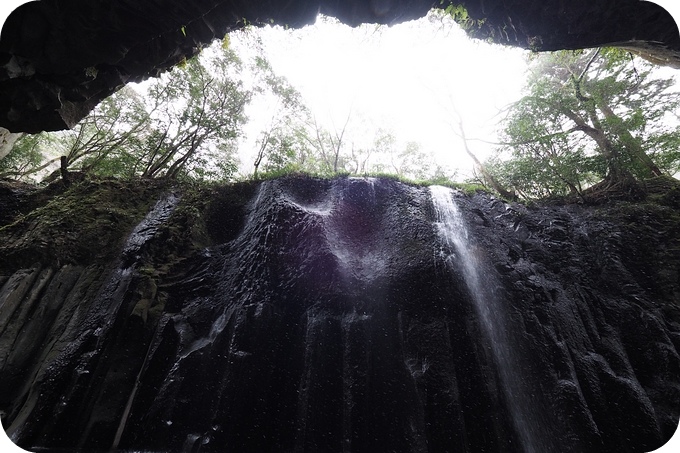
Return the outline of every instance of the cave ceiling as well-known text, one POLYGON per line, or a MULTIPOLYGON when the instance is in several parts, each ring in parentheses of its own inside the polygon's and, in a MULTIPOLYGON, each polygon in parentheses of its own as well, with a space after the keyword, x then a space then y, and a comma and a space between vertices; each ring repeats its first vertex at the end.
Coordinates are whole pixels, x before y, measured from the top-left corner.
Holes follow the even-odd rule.
MULTIPOLYGON (((442 6, 439 0, 143 0, 42 0, 24 4, 12 13, 4 24, 0 38, 0 126, 14 132, 34 132, 65 129, 73 126, 99 102, 126 84, 155 76, 195 53, 215 39, 247 24, 278 24, 296 28, 313 23, 318 13, 335 17, 344 23, 354 26, 363 23, 393 24, 422 17, 433 7, 442 6)), ((636 0, 465 0, 456 2, 465 6, 471 20, 468 35, 502 44, 538 50, 575 49, 615 44, 636 50, 657 63, 680 67, 680 37, 674 20, 664 9, 653 3, 636 0)))

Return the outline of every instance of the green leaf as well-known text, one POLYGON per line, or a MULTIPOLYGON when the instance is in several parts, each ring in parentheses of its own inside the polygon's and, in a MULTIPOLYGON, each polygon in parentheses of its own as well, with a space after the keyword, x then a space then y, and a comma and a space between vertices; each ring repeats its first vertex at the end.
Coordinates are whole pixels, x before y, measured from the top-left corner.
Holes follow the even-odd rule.
POLYGON ((509 107, 507 116, 501 125, 503 146, 499 148, 495 160, 488 162, 496 177, 507 186, 513 186, 525 197, 541 197, 573 193, 604 178, 627 174, 642 178, 657 173, 659 169, 670 174, 678 172, 677 141, 661 139, 669 133, 680 135, 679 118, 671 114, 680 110, 680 93, 670 91, 672 81, 654 76, 648 64, 638 59, 632 59, 628 52, 589 49, 582 51, 564 51, 540 54, 532 60, 533 69, 527 83, 524 97, 509 107))

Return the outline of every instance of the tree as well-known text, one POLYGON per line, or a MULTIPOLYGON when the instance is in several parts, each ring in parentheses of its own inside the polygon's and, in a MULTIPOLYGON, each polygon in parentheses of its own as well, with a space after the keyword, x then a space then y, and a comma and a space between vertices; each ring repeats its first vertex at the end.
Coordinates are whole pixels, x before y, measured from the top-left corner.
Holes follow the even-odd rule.
POLYGON ((381 173, 386 173, 408 178, 424 180, 432 176, 432 164, 433 156, 423 151, 419 143, 412 141, 404 143, 399 143, 394 133, 390 130, 378 128, 372 144, 366 147, 357 147, 352 143, 350 156, 345 161, 345 170, 352 174, 381 173))
POLYGON ((38 174, 43 170, 58 160, 58 157, 47 161, 46 164, 42 149, 46 148, 49 137, 45 134, 25 134, 15 141, 9 151, 0 161, 0 178, 25 179, 32 179, 33 175, 38 174))
POLYGON ((63 176, 74 170, 90 174, 121 177, 141 176, 175 178, 183 174, 198 178, 227 179, 236 172, 236 140, 246 119, 243 108, 250 100, 251 92, 243 87, 240 77, 241 61, 233 51, 215 46, 208 51, 152 81, 140 93, 128 85, 103 101, 86 117, 71 130, 23 137, 17 142, 7 158, 0 161, 0 172, 9 176, 22 177, 41 172, 60 161, 63 176))
POLYGON ((126 86, 113 95, 104 100, 87 116, 71 130, 56 134, 63 157, 61 163, 63 172, 73 167, 88 173, 110 176, 125 177, 134 175, 134 166, 136 150, 140 145, 139 138, 147 127, 152 111, 147 111, 141 96, 132 87, 126 86))
POLYGON ((0 161, 6 157, 9 153, 18 139, 25 135, 24 133, 12 133, 8 130, 0 126, 0 161))
POLYGON ((505 199, 512 200, 516 200, 516 194, 507 189, 505 185, 501 184, 485 164, 478 159, 476 155, 470 148, 468 139, 464 127, 462 118, 455 107, 451 99, 451 104, 457 118, 457 123, 454 129, 454 133, 460 137, 466 154, 473 160, 475 170, 478 170, 481 174, 481 179, 482 183, 487 184, 505 199))
POLYGON ((573 194, 582 195, 584 188, 599 180, 598 190, 614 189, 629 184, 635 180, 675 172, 680 168, 680 128, 670 114, 680 108, 680 94, 671 90, 674 79, 654 77, 653 66, 621 50, 605 49, 593 49, 582 51, 564 51, 542 54, 535 59, 524 97, 510 107, 503 125, 503 145, 488 165, 501 184, 512 187, 525 197, 573 194))
POLYGON ((0 160, 0 166, 4 166, 8 175, 18 178, 27 178, 33 176, 39 176, 59 162, 63 173, 73 169, 93 174, 123 177, 134 175, 132 170, 134 149, 150 118, 150 113, 145 108, 143 98, 134 90, 127 86, 104 100, 87 116, 71 130, 23 136, 16 142, 7 159, 0 160))
MULTIPOLYGON (((307 128, 306 141, 317 157, 319 162, 318 171, 324 174, 333 174, 343 171, 348 171, 347 167, 350 163, 352 159, 351 155, 347 157, 347 152, 342 153, 349 141, 347 139, 348 128, 352 115, 352 111, 350 110, 341 129, 334 127, 332 132, 324 128, 314 116, 307 124, 307 128)), ((352 146, 352 153, 354 149, 352 146)))
POLYGON ((261 55, 255 57, 254 71, 259 82, 257 90, 259 94, 267 97, 271 113, 271 118, 266 126, 260 133, 257 153, 255 158, 253 174, 256 178, 261 164, 266 171, 276 171, 296 168, 303 169, 312 162, 309 158, 310 152, 305 125, 309 121, 310 113, 303 101, 301 94, 288 81, 285 77, 277 76, 267 59, 261 55))
POLYGON ((244 109, 252 94, 243 88, 243 83, 236 77, 240 69, 240 60, 230 49, 213 48, 214 52, 201 58, 194 58, 187 62, 186 67, 173 69, 165 79, 151 86, 149 92, 153 100, 163 107, 153 115, 146 142, 147 148, 143 158, 144 166, 141 176, 152 177, 164 176, 173 178, 192 169, 203 168, 203 164, 233 159, 237 139, 246 120, 244 109), (202 165, 196 166, 197 158, 202 165))

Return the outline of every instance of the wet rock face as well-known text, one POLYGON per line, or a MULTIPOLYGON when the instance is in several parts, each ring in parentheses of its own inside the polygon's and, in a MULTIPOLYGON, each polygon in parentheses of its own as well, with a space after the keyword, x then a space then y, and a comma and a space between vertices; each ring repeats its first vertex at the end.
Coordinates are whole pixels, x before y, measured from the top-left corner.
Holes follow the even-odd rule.
POLYGON ((389 180, 288 178, 227 188, 204 194, 205 201, 185 210, 181 191, 163 194, 121 245, 119 258, 22 267, 3 266, 0 288, 0 407, 4 429, 18 445, 28 449, 189 451, 495 451, 524 452, 529 438, 535 451, 644 452, 660 447, 673 433, 680 417, 680 258, 676 252, 680 237, 675 211, 662 205, 620 205, 610 208, 559 207, 530 209, 478 194, 471 197, 452 192, 467 227, 466 251, 474 255, 485 294, 495 299, 510 361, 495 357, 488 330, 464 271, 462 252, 442 242, 429 190, 389 180), (540 427, 523 425, 516 419, 529 412, 542 421, 540 427), (508 394, 507 388, 530 390, 521 399, 508 394))
MULTIPOLYGON (((336 17, 346 24, 375 23, 392 24, 424 16, 430 8, 442 5, 438 0, 379 0, 363 1, 295 0, 284 3, 269 0, 230 2, 207 0, 196 2, 179 1, 93 0, 43 0, 25 4, 16 10, 3 26, 0 42, 0 126, 15 132, 34 132, 63 129, 73 126, 100 101, 128 83, 155 76, 195 53, 203 46, 246 23, 272 23, 294 27, 300 27, 313 22, 318 12, 336 17)), ((655 4, 636 0, 581 0, 575 1, 549 0, 538 3, 528 0, 462 0, 474 22, 468 31, 471 35, 499 43, 540 50, 592 47, 605 44, 633 42, 629 46, 643 49, 662 64, 680 65, 680 38, 677 27, 670 15, 655 4)))

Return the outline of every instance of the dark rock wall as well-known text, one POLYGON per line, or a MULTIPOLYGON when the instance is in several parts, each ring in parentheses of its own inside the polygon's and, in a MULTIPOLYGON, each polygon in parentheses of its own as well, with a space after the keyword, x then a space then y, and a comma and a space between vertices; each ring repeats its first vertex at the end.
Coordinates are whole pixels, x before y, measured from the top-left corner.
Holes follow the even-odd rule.
MULTIPOLYGON (((298 27, 312 22, 318 12, 337 17, 346 24, 375 23, 392 24, 424 16, 431 7, 447 5, 435 0, 349 0, 233 1, 211 0, 190 1, 164 0, 42 0, 24 4, 11 15, 3 26, 0 42, 0 126, 14 132, 33 132, 71 128, 100 101, 127 83, 152 77, 197 53, 199 48, 248 23, 270 23, 298 27)), ((659 63, 680 66, 680 39, 677 26, 669 14, 655 4, 636 0, 550 0, 537 2, 532 0, 464 0, 464 4, 475 22, 468 30, 471 35, 499 43, 541 50, 592 47, 607 44, 635 41, 630 47, 641 47, 659 63)))
MULTIPOLYGON (((678 32, 678 26, 667 12, 655 3, 642 1, 599 0, 595 1, 588 0, 522 1, 485 1, 463 0, 471 17, 482 21, 469 29, 469 34, 496 42, 537 50, 551 50, 583 48, 624 43, 630 41, 665 43, 661 47, 680 50, 680 36, 678 32)), ((674 64, 680 64, 676 54, 674 64)))
MULTIPOLYGON (((509 395, 455 256, 438 238, 429 190, 389 180, 289 178, 228 187, 198 195, 167 190, 125 241, 109 245, 118 254, 102 260, 79 256, 67 262, 18 266, 3 262, 0 289, 0 408, 3 426, 16 443, 26 449, 190 451, 302 451, 523 452, 509 395)), ((540 451, 579 452, 642 452, 656 449, 672 436, 680 419, 680 226, 675 209, 661 204, 619 204, 601 208, 567 207, 526 208, 482 195, 455 195, 470 230, 469 244, 483 266, 484 281, 507 309, 507 330, 531 410, 542 423, 535 431, 540 451)))

